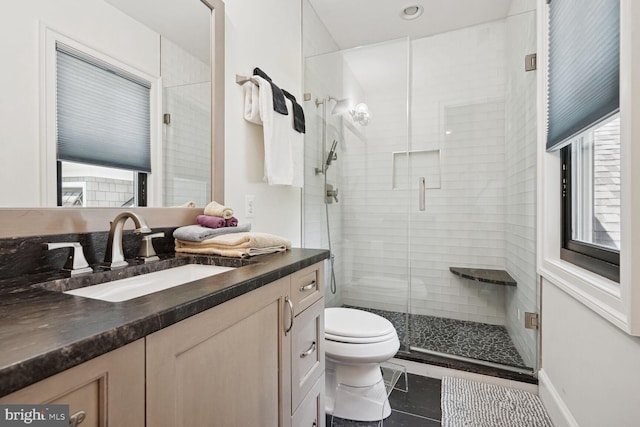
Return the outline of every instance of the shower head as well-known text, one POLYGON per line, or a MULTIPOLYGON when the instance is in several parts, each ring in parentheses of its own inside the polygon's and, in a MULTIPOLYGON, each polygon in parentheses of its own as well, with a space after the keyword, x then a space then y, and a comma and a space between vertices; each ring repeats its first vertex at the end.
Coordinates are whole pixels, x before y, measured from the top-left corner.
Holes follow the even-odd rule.
POLYGON ((315 103, 316 107, 317 107, 326 103, 329 101, 334 101, 335 105, 331 111, 331 114, 335 115, 339 115, 350 111, 350 106, 351 102, 349 98, 339 99, 335 97, 331 96, 327 96, 326 98, 322 99, 315 98, 315 103))
POLYGON ((342 99, 338 99, 334 97, 330 96, 327 99, 332 100, 336 103, 331 111, 331 114, 337 115, 345 113, 349 111, 350 103, 351 103, 349 98, 342 99))

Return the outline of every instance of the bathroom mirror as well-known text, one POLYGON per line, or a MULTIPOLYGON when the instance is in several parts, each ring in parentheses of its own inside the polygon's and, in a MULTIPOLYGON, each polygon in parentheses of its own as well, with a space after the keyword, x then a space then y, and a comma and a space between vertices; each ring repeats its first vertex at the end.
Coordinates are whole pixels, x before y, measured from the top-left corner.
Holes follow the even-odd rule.
MULTIPOLYGON (((27 3, 17 2, 0 18, 1 50, 5 55, 0 75, 0 180, 0 207, 54 207, 60 201, 69 206, 106 207, 148 206, 152 207, 179 206, 191 201, 202 207, 214 197, 222 201, 223 176, 222 127, 223 117, 224 5, 222 0, 37 0, 27 3), (74 127, 61 126, 74 117, 68 110, 78 110, 79 118, 89 108, 61 96, 64 85, 60 79, 65 76, 83 92, 84 79, 73 66, 70 73, 58 58, 68 52, 83 65, 113 80, 127 78, 146 87, 149 117, 144 117, 148 131, 147 142, 149 174, 142 174, 137 170, 124 170, 118 160, 127 161, 137 155, 129 144, 115 154, 116 163, 100 164, 101 142, 86 150, 87 128, 99 136, 113 131, 118 139, 123 126, 113 104, 106 103, 106 114, 97 114, 97 124, 75 118, 74 127), (81 157, 88 156, 88 161, 79 161, 73 156, 61 158, 58 146, 63 131, 78 143, 81 157)), ((135 115, 125 112, 118 114, 133 122, 135 115)), ((105 99, 117 92, 106 85, 105 99)))

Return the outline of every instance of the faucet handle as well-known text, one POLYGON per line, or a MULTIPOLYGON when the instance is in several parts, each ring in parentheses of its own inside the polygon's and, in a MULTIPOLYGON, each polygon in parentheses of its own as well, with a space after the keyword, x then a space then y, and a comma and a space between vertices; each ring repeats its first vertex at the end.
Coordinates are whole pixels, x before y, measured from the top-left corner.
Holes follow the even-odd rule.
POLYGON ((89 265, 84 255, 82 245, 78 242, 57 242, 53 243, 43 243, 43 248, 47 250, 52 250, 62 248, 73 248, 70 252, 64 267, 63 270, 73 276, 88 273, 93 273, 93 269, 89 265))
POLYGON ((159 260, 157 255, 153 246, 152 239, 157 238, 163 237, 165 236, 164 232, 155 233, 143 236, 139 252, 137 258, 146 262, 156 261, 159 260))

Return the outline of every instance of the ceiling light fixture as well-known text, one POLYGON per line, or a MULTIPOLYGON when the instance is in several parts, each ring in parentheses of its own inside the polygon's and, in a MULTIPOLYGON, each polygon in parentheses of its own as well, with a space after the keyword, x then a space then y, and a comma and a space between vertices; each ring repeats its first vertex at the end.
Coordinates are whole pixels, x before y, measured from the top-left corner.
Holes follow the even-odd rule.
POLYGON ((412 6, 408 6, 403 9, 400 15, 403 19, 408 20, 412 20, 417 18, 422 15, 423 11, 423 7, 419 5, 410 5, 412 6))

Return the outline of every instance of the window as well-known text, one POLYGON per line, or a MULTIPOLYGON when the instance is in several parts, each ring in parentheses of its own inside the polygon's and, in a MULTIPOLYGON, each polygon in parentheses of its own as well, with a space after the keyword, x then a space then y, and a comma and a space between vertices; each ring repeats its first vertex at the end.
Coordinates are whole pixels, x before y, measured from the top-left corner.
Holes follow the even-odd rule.
POLYGON ((117 207, 130 206, 134 199, 137 206, 146 206, 146 192, 147 174, 151 172, 151 84, 106 62, 57 41, 56 46, 56 135, 58 178, 58 205, 117 207), (84 183, 83 191, 79 193, 77 185, 73 193, 65 189, 65 182, 84 183))
POLYGON ((561 150, 562 168, 562 219, 561 258, 619 283, 621 198, 620 185, 620 121, 619 117, 620 97, 620 0, 550 0, 549 5, 549 38, 547 151, 561 150))
POLYGON ((618 115, 600 123, 572 140, 570 144, 562 149, 563 211, 563 246, 561 252, 561 258, 613 280, 619 281, 620 221, 621 214, 620 205, 620 120, 618 115))
POLYGON ((63 161, 58 161, 59 175, 58 181, 60 185, 58 192, 60 199, 57 205, 69 207, 125 207, 144 206, 136 190, 140 185, 136 181, 137 172, 116 168, 100 167, 86 164, 63 161))

